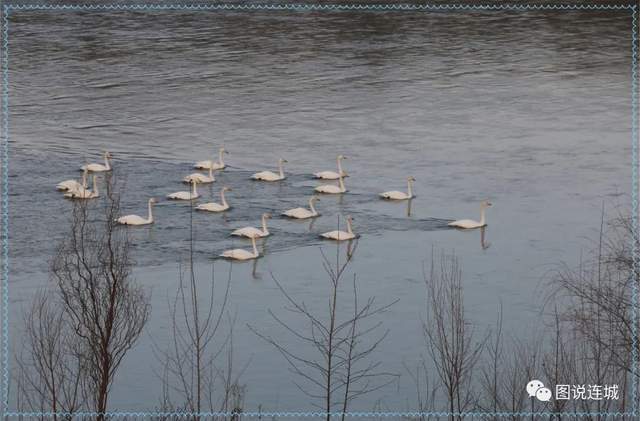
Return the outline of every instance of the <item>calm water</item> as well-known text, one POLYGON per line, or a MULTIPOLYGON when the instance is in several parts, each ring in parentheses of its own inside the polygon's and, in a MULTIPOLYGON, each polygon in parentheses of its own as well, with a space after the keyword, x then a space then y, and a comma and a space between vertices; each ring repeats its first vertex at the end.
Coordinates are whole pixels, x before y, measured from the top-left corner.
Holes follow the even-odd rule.
MULTIPOLYGON (((227 147, 229 167, 213 186, 201 188, 205 200, 217 198, 222 184, 233 188, 228 197, 233 209, 224 215, 196 214, 195 223, 198 270, 205 286, 213 263, 216 276, 225 279, 230 264, 211 259, 223 249, 249 243, 227 237, 232 228, 258 224, 261 213, 305 205, 315 183, 309 172, 334 168, 336 154, 345 154, 349 193, 342 198, 324 197, 317 207, 323 215, 311 225, 274 218, 271 222, 273 236, 263 245, 266 256, 256 263, 233 265, 231 310, 237 313, 235 340, 237 365, 249 364, 242 378, 248 388, 246 409, 309 410, 314 408, 292 383, 285 359, 246 328, 248 324, 293 346, 297 343, 267 316, 270 309, 286 318, 284 299, 270 276, 275 275, 293 296, 320 310, 327 301, 327 282, 321 268, 319 245, 332 254, 336 245, 320 242, 317 233, 335 229, 339 215, 353 214, 355 230, 362 235, 350 273, 357 273, 362 296, 376 296, 381 303, 400 300, 382 319, 390 332, 375 356, 386 370, 404 373, 403 363, 413 366, 426 351, 420 329, 425 312, 422 266, 433 248, 455 251, 462 261, 469 317, 483 331, 494 320, 498 303, 503 302, 507 332, 525 338, 540 322, 539 307, 546 274, 563 260, 574 264, 598 228, 601 206, 627 205, 631 182, 630 93, 630 19, 626 13, 236 13, 228 12, 62 13, 23 12, 12 15, 10 44, 10 282, 12 341, 19 341, 21 313, 35 289, 47 283, 47 266, 57 239, 65 234, 70 206, 53 188, 56 182, 78 176, 77 167, 107 149, 113 152, 115 172, 127 187, 123 202, 126 212, 146 213, 146 199, 185 189, 180 182, 194 161, 214 156, 219 146, 227 147), (487 197, 492 201, 483 249, 479 231, 461 232, 445 227, 449 219, 478 217, 478 202, 487 197), (407 175, 417 178, 410 217, 405 204, 378 201, 377 192, 405 188, 407 175), (272 169, 280 156, 288 159, 286 182, 268 185, 247 181, 251 172, 272 169)), ((160 366, 150 355, 150 337, 163 343, 169 324, 166 298, 176 293, 178 262, 187 249, 188 205, 161 201, 156 208, 156 225, 132 230, 137 279, 152 291, 153 316, 142 339, 126 359, 112 393, 113 409, 141 410, 156 407, 161 391, 153 370, 160 366)), ((406 374, 396 383, 356 402, 352 409, 370 410, 379 401, 383 410, 413 409, 414 389, 406 374)))

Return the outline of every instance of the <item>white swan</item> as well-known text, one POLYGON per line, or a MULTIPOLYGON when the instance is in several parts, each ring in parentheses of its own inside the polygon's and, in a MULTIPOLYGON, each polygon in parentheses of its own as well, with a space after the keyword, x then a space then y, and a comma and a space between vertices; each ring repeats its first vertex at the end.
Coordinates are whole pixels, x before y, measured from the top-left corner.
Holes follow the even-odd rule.
POLYGON ((154 198, 150 198, 148 201, 148 217, 146 218, 136 215, 128 215, 120 217, 116 220, 119 224, 126 225, 143 225, 152 224, 154 221, 152 211, 152 207, 156 202, 154 198))
POLYGON ((228 153, 223 146, 219 150, 218 158, 218 162, 210 160, 203 161, 199 161, 195 163, 194 168, 199 169, 204 169, 221 170, 225 168, 226 164, 224 163, 223 156, 226 152, 227 155, 228 153))
POLYGON ((69 191, 82 190, 87 188, 87 181, 88 171, 89 170, 85 169, 81 178, 81 182, 74 180, 66 180, 57 184, 56 189, 60 191, 69 191))
POLYGON ((344 181, 342 176, 341 175, 338 179, 339 180, 339 184, 338 186, 332 185, 322 185, 315 187, 315 191, 320 193, 331 194, 339 194, 344 193, 347 191, 345 185, 344 186, 344 181))
POLYGON ((215 178, 213 174, 213 169, 209 167, 209 172, 208 176, 204 174, 200 173, 193 173, 183 178, 183 182, 186 183, 190 183, 195 180, 197 182, 202 184, 206 184, 215 182, 215 178))
POLYGON ((242 261, 247 260, 256 259, 259 255, 256 245, 256 238, 253 237, 251 238, 253 251, 248 251, 244 249, 233 249, 224 251, 220 256, 229 259, 242 261))
POLYGON ((320 215, 316 210, 314 206, 314 202, 320 200, 317 195, 313 195, 309 200, 309 204, 310 210, 305 208, 300 207, 288 210, 281 214, 290 218, 299 219, 306 219, 316 217, 320 215))
POLYGON ((256 173, 251 176, 252 179, 262 181, 278 181, 283 180, 287 177, 284 175, 283 164, 289 161, 281 158, 278 162, 279 173, 277 174, 271 171, 264 171, 256 173))
POLYGON ((169 199, 174 200, 191 200, 196 199, 200 196, 197 191, 196 184, 197 186, 197 181, 192 181, 192 191, 181 191, 172 193, 165 196, 169 199))
POLYGON ((331 171, 327 171, 317 172, 312 175, 318 179, 335 180, 339 179, 341 175, 343 177, 348 177, 348 174, 342 169, 341 162, 343 159, 347 159, 347 157, 342 155, 338 155, 337 162, 338 172, 331 171))
POLYGON ((104 154, 104 164, 93 163, 84 165, 80 169, 84 171, 85 169, 90 172, 107 172, 112 170, 110 163, 111 155, 107 150, 104 154))
POLYGON ((99 197, 99 194, 96 177, 97 176, 93 175, 93 189, 89 190, 85 188, 69 191, 63 195, 64 197, 74 199, 90 199, 99 197))
POLYGON ((354 239, 356 236, 352 229, 352 219, 350 215, 346 218, 347 224, 347 232, 338 230, 327 232, 320 235, 324 238, 339 241, 354 239))
POLYGON ((220 195, 221 197, 221 203, 211 202, 197 205, 195 209, 200 211, 219 212, 225 211, 230 209, 230 205, 226 202, 225 193, 227 191, 231 191, 233 190, 229 187, 226 186, 222 188, 220 195))
POLYGON ((251 238, 259 238, 269 236, 270 234, 267 227, 267 219, 271 218, 271 214, 267 213, 263 213, 261 221, 262 225, 262 230, 254 227, 246 227, 234 230, 231 235, 244 237, 251 238))
POLYGON ((493 205, 487 200, 483 200, 480 205, 480 222, 468 219, 457 220, 452 222, 448 223, 448 227, 449 226, 466 229, 470 229, 479 228, 486 226, 485 209, 493 205))
POLYGON ((380 193, 380 197, 384 199, 391 200, 406 200, 411 199, 415 197, 412 190, 412 184, 415 180, 415 178, 411 176, 407 178, 408 192, 406 193, 398 191, 389 191, 380 193))

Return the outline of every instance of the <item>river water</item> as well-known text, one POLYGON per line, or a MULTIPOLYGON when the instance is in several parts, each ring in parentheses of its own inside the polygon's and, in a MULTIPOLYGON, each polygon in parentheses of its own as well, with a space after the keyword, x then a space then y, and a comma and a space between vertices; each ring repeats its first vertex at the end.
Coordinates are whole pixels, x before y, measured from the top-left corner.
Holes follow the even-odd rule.
MULTIPOLYGON (((360 239, 348 275, 357 274, 361 296, 374 296, 380 304, 400 300, 380 318, 389 334, 372 356, 387 371, 403 374, 398 381, 356 401, 351 410, 414 410, 416 392, 403 366, 414 366, 427 351, 420 328, 426 312, 423 268, 433 250, 455 251, 462 264, 468 317, 481 333, 493 323, 500 302, 504 307, 506 332, 525 339, 539 329, 541 304, 548 275, 561 262, 575 264, 599 229, 601 210, 628 205, 631 186, 631 18, 627 12, 442 12, 56 12, 15 12, 10 18, 10 163, 9 168, 11 341, 19 345, 23 312, 35 290, 46 284, 48 266, 57 240, 66 234, 69 205, 54 189, 55 182, 79 176, 78 167, 86 161, 99 161, 103 149, 113 153, 114 173, 127 184, 122 203, 127 213, 146 213, 146 199, 184 189, 179 179, 190 172, 193 161, 214 157, 219 146, 226 147, 228 167, 213 185, 201 188, 202 201, 216 200, 223 184, 234 188, 227 196, 233 208, 223 215, 194 215, 197 270, 206 289, 212 265, 218 279, 226 279, 230 264, 211 259, 225 248, 249 245, 227 236, 232 228, 258 224, 261 214, 305 205, 315 183, 309 173, 334 168, 336 154, 344 154, 349 193, 340 198, 324 196, 318 206, 322 216, 311 225, 273 218, 272 233, 258 262, 232 266, 230 311, 236 315, 234 342, 236 366, 247 366, 241 381, 247 385, 246 410, 313 410, 313 402, 297 389, 284 357, 248 329, 247 324, 295 349, 298 343, 269 317, 269 309, 298 326, 271 276, 275 276, 291 295, 320 311, 325 308, 328 291, 319 248, 335 254, 335 245, 320 241, 318 233, 335 229, 339 216, 352 215, 360 239), (479 202, 487 197, 493 202, 483 240, 479 231, 462 232, 446 228, 447 220, 479 217, 479 202), (405 188, 408 175, 414 176, 416 197, 407 216, 407 204, 379 201, 376 193, 405 188), (285 182, 266 185, 247 180, 251 172, 275 168, 279 157, 287 158, 285 182)), ((112 391, 111 408, 119 410, 148 410, 157 407, 161 391, 150 343, 167 341, 169 321, 166 299, 176 293, 179 260, 186 258, 190 206, 161 200, 155 209, 156 225, 132 230, 135 278, 152 293, 152 317, 138 344, 126 358, 112 391)))

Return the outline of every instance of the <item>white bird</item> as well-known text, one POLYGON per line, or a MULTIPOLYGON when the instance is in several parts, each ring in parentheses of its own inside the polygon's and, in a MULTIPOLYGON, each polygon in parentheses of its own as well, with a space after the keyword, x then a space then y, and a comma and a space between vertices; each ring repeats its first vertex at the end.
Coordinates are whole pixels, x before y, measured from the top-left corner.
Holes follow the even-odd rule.
POLYGON ((415 178, 411 176, 407 178, 408 192, 406 193, 399 191, 389 191, 380 193, 380 197, 384 199, 391 200, 406 200, 411 199, 414 197, 412 189, 412 184, 415 180, 415 178))
POLYGON ((474 220, 466 219, 458 220, 448 223, 448 227, 449 226, 466 229, 470 229, 479 228, 486 226, 485 209, 493 205, 487 200, 483 200, 480 205, 480 223, 474 220))
POLYGON ((255 259, 259 257, 259 254, 256 245, 256 238, 251 237, 253 252, 242 249, 233 249, 224 251, 220 256, 229 259, 242 261, 247 260, 255 259))
POLYGON ((218 212, 227 211, 230 207, 226 200, 225 196, 225 192, 233 190, 229 187, 224 186, 222 189, 220 195, 221 199, 221 203, 211 202, 197 205, 195 209, 201 211, 218 212))
POLYGON ((252 179, 262 181, 278 181, 283 180, 286 178, 284 174, 283 164, 289 161, 281 158, 278 162, 279 173, 277 174, 271 171, 264 171, 256 173, 251 176, 252 179))
POLYGON ((215 178, 213 174, 213 169, 209 167, 209 172, 208 176, 204 174, 200 173, 193 173, 183 178, 183 182, 186 183, 190 183, 194 180, 199 183, 204 184, 212 183, 215 182, 215 178))
POLYGON ((111 155, 107 150, 104 154, 104 164, 93 163, 84 165, 81 168, 81 170, 87 170, 90 172, 107 172, 112 170, 110 163, 111 155))
POLYGON ((292 209, 285 211, 282 215, 292 218, 297 219, 306 219, 316 217, 320 215, 316 210, 314 206, 314 202, 320 200, 317 195, 313 195, 309 200, 309 204, 310 210, 305 208, 300 207, 292 209))
POLYGON ((81 178, 81 182, 74 180, 66 180, 57 184, 55 189, 62 191, 69 191, 82 190, 87 188, 87 181, 88 171, 89 170, 85 169, 81 178))
POLYGON ((154 221, 152 211, 152 207, 156 202, 154 198, 150 198, 148 201, 148 217, 146 218, 133 214, 120 217, 116 220, 119 224, 128 225, 143 225, 152 224, 154 221))
POLYGON ((351 216, 346 217, 347 225, 347 232, 338 230, 327 232, 320 235, 324 238, 339 241, 348 240, 352 239, 356 237, 352 229, 352 220, 351 216))
POLYGON ((203 161, 199 161, 195 163, 194 168, 199 169, 204 169, 221 170, 225 168, 226 164, 224 163, 223 156, 226 152, 227 155, 228 153, 223 146, 219 150, 218 158, 218 162, 210 160, 203 161))
POLYGON ((192 191, 181 191, 172 193, 165 196, 169 199, 176 200, 190 200, 197 199, 199 196, 196 186, 198 181, 191 181, 192 187, 192 191))
POLYGON ((322 185, 315 187, 315 191, 320 193, 331 194, 339 194, 344 193, 347 191, 345 187, 343 177, 341 176, 337 179, 339 180, 339 184, 338 186, 332 185, 322 185))
POLYGON ((313 174, 315 178, 320 179, 332 180, 336 180, 340 178, 340 176, 344 177, 348 177, 348 174, 342 169, 341 162, 343 159, 347 159, 347 157, 342 155, 338 155, 337 162, 338 172, 331 171, 327 171, 317 172, 313 174))
POLYGON ((74 199, 90 199, 99 197, 99 192, 98 190, 96 177, 97 176, 93 175, 93 189, 89 190, 85 188, 69 191, 63 195, 64 197, 74 199))
POLYGON ((262 224, 262 230, 254 227, 246 227, 234 230, 231 235, 244 237, 251 238, 259 238, 269 236, 270 234, 267 227, 267 219, 271 218, 271 214, 267 213, 264 213, 261 220, 262 224))

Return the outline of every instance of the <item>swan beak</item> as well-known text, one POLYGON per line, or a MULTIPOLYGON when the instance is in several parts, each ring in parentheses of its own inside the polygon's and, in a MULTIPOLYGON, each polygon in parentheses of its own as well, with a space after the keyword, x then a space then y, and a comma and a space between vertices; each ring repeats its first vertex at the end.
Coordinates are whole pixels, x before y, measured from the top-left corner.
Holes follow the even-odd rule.
POLYGON ((492 206, 492 203, 491 202, 487 202, 487 206, 490 206, 488 207, 492 206))

